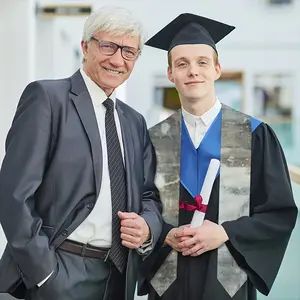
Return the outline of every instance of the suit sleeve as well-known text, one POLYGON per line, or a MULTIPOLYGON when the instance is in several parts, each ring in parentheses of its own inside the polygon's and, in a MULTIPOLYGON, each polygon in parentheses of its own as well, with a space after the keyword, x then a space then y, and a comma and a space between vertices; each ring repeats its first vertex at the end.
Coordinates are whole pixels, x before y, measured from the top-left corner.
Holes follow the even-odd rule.
POLYGON ((273 131, 267 125, 263 124, 258 127, 253 135, 252 150, 252 159, 250 207, 250 217, 243 217, 235 221, 225 222, 222 224, 230 238, 226 245, 237 262, 245 271, 256 288, 262 293, 266 295, 269 293, 278 272, 293 229, 297 218, 297 208, 294 201, 286 161, 281 147, 273 131))
POLYGON ((156 170, 156 157, 155 153, 154 148, 150 139, 149 135, 144 118, 143 119, 144 141, 144 186, 142 198, 142 211, 141 215, 147 223, 150 229, 152 237, 153 245, 156 244, 160 236, 162 228, 162 204, 159 196, 159 192, 154 182, 155 178, 156 170))
POLYGON ((42 220, 35 210, 35 194, 41 184, 46 167, 51 139, 51 108, 48 95, 40 82, 35 82, 28 85, 21 96, 13 122, 6 139, 6 153, 2 165, 0 173, 0 189, 1 193, 0 210, 0 220, 14 261, 17 265, 20 275, 28 289, 45 279, 55 268, 57 264, 56 256, 54 249, 50 248, 48 238, 45 233, 41 230, 42 220))

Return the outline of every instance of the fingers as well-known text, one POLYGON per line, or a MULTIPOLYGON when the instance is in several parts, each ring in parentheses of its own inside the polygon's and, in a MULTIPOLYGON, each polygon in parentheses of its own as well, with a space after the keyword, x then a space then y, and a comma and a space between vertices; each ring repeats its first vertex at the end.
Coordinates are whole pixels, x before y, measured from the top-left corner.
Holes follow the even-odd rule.
POLYGON ((141 242, 141 239, 137 237, 130 235, 122 233, 121 236, 122 241, 129 243, 137 247, 139 247, 141 242))
POLYGON ((122 245, 123 245, 128 248, 132 249, 136 249, 138 248, 142 245, 143 241, 142 231, 134 229, 121 227, 121 233, 122 245))
POLYGON ((206 252, 207 250, 204 248, 202 248, 200 249, 191 255, 191 256, 196 257, 194 256, 198 256, 206 252))
POLYGON ((179 247, 182 249, 185 248, 190 248, 192 245, 197 244, 198 241, 197 237, 194 236, 194 237, 188 239, 184 241, 179 243, 179 247))
POLYGON ((142 226, 139 219, 141 217, 133 213, 126 213, 126 216, 124 215, 125 213, 120 213, 121 219, 121 227, 120 229, 121 233, 122 245, 123 245, 128 248, 132 249, 136 249, 140 247, 142 243, 143 233, 142 226), (130 215, 131 217, 128 216, 130 215))
POLYGON ((203 254, 202 250, 204 250, 204 249, 200 243, 198 244, 196 244, 191 248, 186 251, 182 252, 182 255, 185 256, 191 255, 192 256, 196 256, 201 254, 202 252, 203 254))
POLYGON ((190 250, 190 248, 184 248, 180 249, 180 252, 184 253, 190 250))
POLYGON ((124 240, 122 240, 122 245, 130 249, 138 249, 140 246, 124 240))
POLYGON ((187 240, 193 237, 191 236, 184 236, 180 238, 178 238, 179 242, 182 242, 187 240))
POLYGON ((185 227, 181 229, 177 232, 175 234, 176 236, 174 237, 179 238, 185 236, 194 236, 196 234, 197 230, 197 228, 192 228, 185 226, 187 227, 185 227))
POLYGON ((172 247, 171 248, 177 251, 178 252, 182 252, 182 251, 178 245, 179 244, 175 241, 173 241, 168 245, 172 247))
POLYGON ((138 229, 142 229, 142 226, 140 222, 136 219, 122 219, 121 221, 121 225, 122 227, 133 228, 138 229))
POLYGON ((122 225, 120 230, 121 232, 122 233, 133 236, 134 237, 140 237, 144 234, 143 233, 142 229, 136 228, 132 228, 123 226, 122 225))

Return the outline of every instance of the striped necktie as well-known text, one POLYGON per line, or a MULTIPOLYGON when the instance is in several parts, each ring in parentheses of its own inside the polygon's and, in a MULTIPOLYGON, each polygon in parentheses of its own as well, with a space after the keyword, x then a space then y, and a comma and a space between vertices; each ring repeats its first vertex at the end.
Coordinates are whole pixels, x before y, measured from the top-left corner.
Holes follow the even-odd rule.
POLYGON ((126 211, 127 196, 126 185, 125 171, 121 149, 120 141, 119 140, 114 115, 114 102, 109 97, 102 103, 106 108, 105 121, 106 139, 107 143, 108 163, 111 190, 112 212, 112 246, 110 252, 110 258, 121 273, 125 270, 128 250, 121 243, 120 220, 117 214, 120 211, 126 211))

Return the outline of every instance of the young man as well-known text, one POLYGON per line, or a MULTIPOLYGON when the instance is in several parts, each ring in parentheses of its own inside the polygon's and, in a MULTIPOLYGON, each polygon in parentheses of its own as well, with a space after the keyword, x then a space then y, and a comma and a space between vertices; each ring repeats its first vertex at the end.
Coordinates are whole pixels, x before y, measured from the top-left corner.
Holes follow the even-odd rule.
POLYGON ((148 41, 147 45, 168 51, 168 77, 175 85, 180 97, 182 109, 150 129, 150 136, 155 147, 158 161, 156 178, 164 206, 164 223, 162 235, 153 253, 145 261, 141 271, 140 294, 149 294, 149 300, 228 300, 256 300, 256 288, 265 295, 269 293, 278 271, 297 217, 297 209, 294 202, 285 158, 280 145, 272 129, 266 124, 221 104, 215 94, 214 82, 222 75, 215 44, 232 31, 234 27, 191 14, 182 14, 164 28, 148 41), (219 171, 213 178, 213 185, 208 204, 202 202, 202 187, 211 159, 217 159, 221 163, 219 171), (195 210, 205 214, 203 225, 190 226, 195 210))
POLYGON ((162 223, 161 204, 154 181, 156 166, 155 156, 144 118, 129 106, 116 99, 114 90, 130 76, 142 48, 144 41, 141 23, 126 9, 106 7, 93 13, 86 21, 81 44, 84 58, 83 67, 69 78, 34 82, 28 85, 22 95, 6 142, 6 153, 0 173, 0 221, 7 239, 8 243, 0 262, 0 293, 9 293, 18 298, 29 300, 49 299, 78 300, 133 300, 141 254, 148 255, 160 236, 162 223))

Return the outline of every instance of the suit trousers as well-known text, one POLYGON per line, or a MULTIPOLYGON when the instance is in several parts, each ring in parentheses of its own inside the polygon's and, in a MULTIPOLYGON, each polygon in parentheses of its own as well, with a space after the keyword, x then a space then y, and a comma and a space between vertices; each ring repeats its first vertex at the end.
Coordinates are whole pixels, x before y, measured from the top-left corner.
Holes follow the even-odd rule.
POLYGON ((40 287, 36 287, 27 291, 25 300, 51 300, 55 299, 60 300, 125 300, 125 285, 126 275, 120 273, 110 260, 105 261, 98 259, 83 257, 67 252, 61 250, 57 250, 57 257, 58 263, 56 269, 48 280, 40 287))

